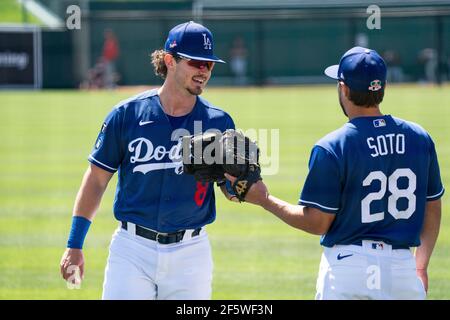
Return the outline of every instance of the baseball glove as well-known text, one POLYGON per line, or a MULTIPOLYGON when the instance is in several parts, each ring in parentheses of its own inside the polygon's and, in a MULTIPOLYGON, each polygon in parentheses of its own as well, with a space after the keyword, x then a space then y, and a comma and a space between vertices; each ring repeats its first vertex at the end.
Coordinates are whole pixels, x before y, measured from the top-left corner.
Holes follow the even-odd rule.
POLYGON ((259 180, 262 180, 259 162, 259 149, 255 143, 242 133, 233 129, 229 129, 222 133, 209 133, 198 135, 183 137, 183 147, 182 151, 183 155, 184 173, 189 174, 193 174, 196 180, 209 182, 216 181, 220 184, 225 181, 224 173, 227 173, 237 178, 235 182, 231 185, 232 190, 240 201, 245 201, 245 196, 252 185, 259 180))
POLYGON ((225 182, 224 172, 223 167, 220 163, 220 161, 214 161, 223 157, 220 153, 220 145, 219 143, 221 134, 219 133, 208 133, 182 137, 183 173, 194 175, 195 179, 202 182, 217 182, 221 184, 225 182), (218 154, 216 155, 216 150, 218 154))

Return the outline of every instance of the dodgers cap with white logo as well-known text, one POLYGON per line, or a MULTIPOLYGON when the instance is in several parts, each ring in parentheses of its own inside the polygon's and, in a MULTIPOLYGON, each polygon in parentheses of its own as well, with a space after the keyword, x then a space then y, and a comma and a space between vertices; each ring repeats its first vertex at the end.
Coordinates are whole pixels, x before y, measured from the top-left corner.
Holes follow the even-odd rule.
POLYGON ((341 59, 339 65, 333 65, 326 68, 324 72, 328 77, 342 81, 353 91, 362 92, 378 91, 385 88, 386 80, 386 76, 387 70, 386 65, 382 57, 374 50, 361 47, 354 47, 346 52, 341 59))
POLYGON ((226 63, 213 54, 213 37, 211 32, 207 28, 200 24, 191 21, 178 25, 171 29, 165 44, 165 51, 171 53, 175 53, 181 56, 195 60, 219 62, 220 63, 226 63))

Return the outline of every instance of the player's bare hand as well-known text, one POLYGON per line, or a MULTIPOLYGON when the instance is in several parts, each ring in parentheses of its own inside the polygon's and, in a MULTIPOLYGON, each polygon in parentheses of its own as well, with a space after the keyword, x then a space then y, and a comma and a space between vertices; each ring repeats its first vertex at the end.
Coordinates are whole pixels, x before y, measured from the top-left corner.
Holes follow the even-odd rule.
POLYGON ((77 284, 77 280, 82 280, 84 276, 84 258, 82 250, 80 249, 67 248, 63 255, 61 259, 60 265, 61 275, 66 281, 70 280, 73 284, 77 284))
MULTIPOLYGON (((251 203, 264 207, 264 203, 268 198, 269 194, 268 190, 266 186, 261 179, 253 184, 252 185, 249 190, 247 194, 246 193, 245 201, 251 203)), ((236 177, 230 175, 226 173, 225 172, 225 177, 232 183, 236 182, 236 177)))
POLYGON ((428 293, 428 277, 427 270, 425 269, 417 269, 416 273, 419 278, 420 278, 424 286, 426 293, 428 293))

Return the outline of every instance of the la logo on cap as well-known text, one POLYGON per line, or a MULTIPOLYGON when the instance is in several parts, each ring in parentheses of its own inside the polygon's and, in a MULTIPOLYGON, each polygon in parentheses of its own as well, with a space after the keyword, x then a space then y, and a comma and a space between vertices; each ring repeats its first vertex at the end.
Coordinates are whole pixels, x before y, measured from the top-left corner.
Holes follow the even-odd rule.
POLYGON ((205 49, 210 50, 212 49, 212 45, 210 39, 208 38, 206 33, 202 33, 204 40, 204 47, 205 49))
POLYGON ((371 91, 377 91, 381 89, 382 88, 381 83, 381 81, 379 80, 374 80, 369 84, 371 85, 367 88, 371 91))

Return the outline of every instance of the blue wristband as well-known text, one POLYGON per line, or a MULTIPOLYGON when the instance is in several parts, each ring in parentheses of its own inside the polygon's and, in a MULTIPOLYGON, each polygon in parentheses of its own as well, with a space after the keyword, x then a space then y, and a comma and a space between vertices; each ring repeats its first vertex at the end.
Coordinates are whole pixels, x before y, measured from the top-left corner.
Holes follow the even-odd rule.
POLYGON ((236 196, 236 194, 233 189, 232 187, 232 183, 228 180, 226 180, 225 185, 227 191, 230 195, 235 196, 236 196))
POLYGON ((81 216, 73 216, 71 229, 67 245, 68 248, 82 249, 85 238, 91 224, 91 221, 81 216))

